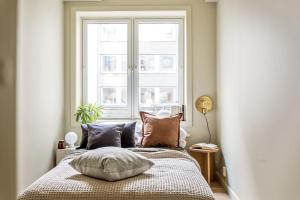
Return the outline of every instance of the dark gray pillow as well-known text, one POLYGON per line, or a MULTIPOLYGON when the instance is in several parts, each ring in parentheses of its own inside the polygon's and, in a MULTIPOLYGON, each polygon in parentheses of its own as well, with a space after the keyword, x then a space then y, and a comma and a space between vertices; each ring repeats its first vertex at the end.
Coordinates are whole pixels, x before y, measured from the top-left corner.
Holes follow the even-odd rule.
POLYGON ((137 121, 136 123, 136 121, 134 122, 126 123, 123 131, 121 137, 121 144, 122 148, 136 147, 135 146, 135 129, 137 121))
POLYGON ((94 149, 102 147, 110 146, 121 147, 121 134, 124 128, 124 124, 88 124, 88 138, 87 149, 94 149))
POLYGON ((83 124, 81 125, 82 133, 82 138, 81 143, 79 147, 76 149, 86 149, 88 141, 88 128, 87 124, 83 124))

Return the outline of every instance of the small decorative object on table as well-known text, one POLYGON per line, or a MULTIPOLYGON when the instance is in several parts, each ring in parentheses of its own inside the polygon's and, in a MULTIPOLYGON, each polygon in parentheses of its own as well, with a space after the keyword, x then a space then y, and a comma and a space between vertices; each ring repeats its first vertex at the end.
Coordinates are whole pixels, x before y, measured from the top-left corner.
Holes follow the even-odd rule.
POLYGON ((197 160, 201 168, 201 171, 204 177, 208 183, 209 185, 214 180, 215 166, 215 153, 219 151, 218 147, 215 144, 214 148, 212 145, 210 148, 206 149, 202 149, 197 146, 200 144, 196 144, 196 145, 191 146, 189 150, 190 154, 197 160))
POLYGON ((65 135, 65 141, 61 139, 58 143, 58 148, 56 150, 56 164, 57 164, 68 155, 76 151, 76 146, 74 144, 76 143, 77 139, 77 134, 73 132, 69 132, 65 135), (67 149, 65 146, 65 142, 66 140, 67 145, 68 143, 67 149))
POLYGON ((76 133, 74 132, 68 132, 65 136, 65 140, 68 145, 68 148, 74 148, 74 145, 77 141, 78 137, 76 133))
POLYGON ((59 140, 58 145, 58 149, 64 149, 65 147, 64 140, 59 140))

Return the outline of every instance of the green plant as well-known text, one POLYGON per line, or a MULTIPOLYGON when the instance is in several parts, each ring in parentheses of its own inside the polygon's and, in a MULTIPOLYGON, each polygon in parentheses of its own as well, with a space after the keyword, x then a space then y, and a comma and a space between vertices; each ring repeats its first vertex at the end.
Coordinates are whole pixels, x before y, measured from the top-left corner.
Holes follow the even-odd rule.
POLYGON ((77 123, 79 121, 83 122, 81 123, 83 124, 92 123, 97 120, 100 119, 103 113, 103 108, 100 106, 96 104, 84 104, 79 106, 76 113, 75 114, 77 123))

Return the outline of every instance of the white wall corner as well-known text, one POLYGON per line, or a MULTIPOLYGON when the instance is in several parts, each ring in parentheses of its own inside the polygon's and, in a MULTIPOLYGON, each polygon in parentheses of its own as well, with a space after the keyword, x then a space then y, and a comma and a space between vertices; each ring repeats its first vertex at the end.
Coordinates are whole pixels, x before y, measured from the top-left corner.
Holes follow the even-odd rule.
POLYGON ((240 199, 236 193, 234 191, 226 182, 219 172, 216 172, 217 179, 219 180, 221 184, 228 193, 229 197, 230 195, 231 200, 240 200, 240 199))

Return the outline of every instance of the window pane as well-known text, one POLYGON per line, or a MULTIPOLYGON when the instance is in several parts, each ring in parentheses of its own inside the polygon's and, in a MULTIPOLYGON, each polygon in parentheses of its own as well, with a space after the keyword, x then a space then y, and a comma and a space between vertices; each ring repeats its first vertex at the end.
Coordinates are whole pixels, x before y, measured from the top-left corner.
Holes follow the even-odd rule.
POLYGON ((102 68, 103 72, 115 72, 117 68, 116 63, 116 56, 101 56, 102 62, 102 68))
POLYGON ((97 102, 106 109, 119 107, 123 109, 128 106, 127 96, 127 82, 128 78, 127 69, 127 24, 118 23, 120 24, 98 23, 87 24, 87 90, 87 103, 93 103, 97 102))
POLYGON ((182 31, 182 21, 178 19, 146 19, 120 19, 120 21, 99 19, 100 20, 84 20, 83 41, 84 52, 83 83, 83 100, 87 103, 93 103, 97 102, 104 107, 104 118, 127 118, 131 116, 137 117, 138 109, 143 110, 156 111, 161 108, 165 108, 170 109, 173 105, 183 104, 183 65, 183 38, 182 31), (127 67, 137 64, 137 67, 127 67), (134 34, 130 31, 135 30, 134 34))
POLYGON ((125 55, 103 55, 100 57, 101 67, 101 72, 112 73, 126 73, 127 69, 127 56, 125 55))
POLYGON ((152 55, 140 55, 139 60, 140 71, 143 72, 154 72, 155 70, 155 57, 152 55))
POLYGON ((174 88, 160 88, 160 104, 173 104, 174 102, 174 88))
POLYGON ((101 100, 101 104, 104 105, 115 105, 117 102, 117 93, 116 88, 102 88, 101 100))
POLYGON ((138 23, 138 51, 139 65, 138 69, 139 71, 138 78, 139 96, 139 109, 142 110, 146 109, 149 110, 161 107, 167 107, 179 103, 179 70, 178 66, 179 60, 179 25, 175 23, 138 23))
POLYGON ((121 58, 121 65, 120 63, 121 67, 121 71, 124 73, 126 73, 128 68, 127 65, 127 55, 122 55, 121 58))
POLYGON ((169 55, 161 55, 160 58, 160 70, 163 72, 170 72, 175 71, 175 56, 169 55))
POLYGON ((101 95, 101 105, 108 106, 126 105, 127 103, 127 88, 121 87, 116 87, 114 88, 102 88, 101 95))
POLYGON ((176 34, 177 24, 140 24, 139 26, 139 30, 140 38, 139 36, 140 41, 174 41, 178 38, 176 38, 176 34))
POLYGON ((140 104, 142 104, 144 106, 153 106, 153 105, 155 102, 155 97, 154 88, 140 88, 140 104))
POLYGON ((124 25, 116 24, 101 24, 100 27, 100 40, 103 41, 127 41, 127 31, 125 27, 124 29, 124 25))
POLYGON ((120 104, 125 105, 127 104, 127 88, 123 88, 125 87, 121 88, 120 103, 120 104))

